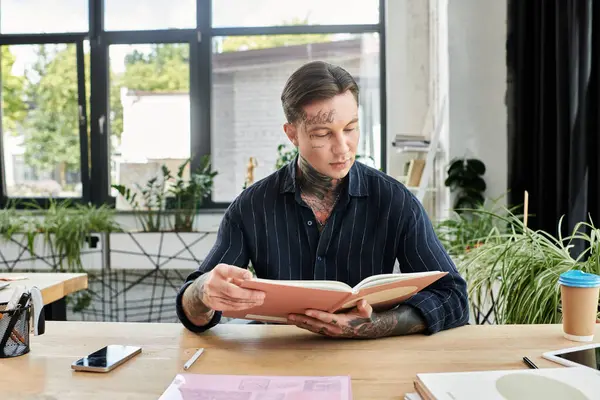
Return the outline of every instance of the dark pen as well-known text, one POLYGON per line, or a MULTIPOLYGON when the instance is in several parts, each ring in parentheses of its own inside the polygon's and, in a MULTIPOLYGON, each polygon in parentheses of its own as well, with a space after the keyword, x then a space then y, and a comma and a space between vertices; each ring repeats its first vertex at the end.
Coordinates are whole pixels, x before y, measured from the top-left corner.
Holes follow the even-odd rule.
POLYGON ((534 369, 538 369, 538 368, 529 358, 525 357, 523 357, 523 359, 524 363, 528 365, 530 368, 534 369))

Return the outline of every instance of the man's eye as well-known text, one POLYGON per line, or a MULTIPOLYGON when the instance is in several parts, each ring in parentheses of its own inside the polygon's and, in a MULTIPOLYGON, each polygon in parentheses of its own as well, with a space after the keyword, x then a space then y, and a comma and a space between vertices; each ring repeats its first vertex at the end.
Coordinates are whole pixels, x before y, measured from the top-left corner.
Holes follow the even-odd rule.
POLYGON ((325 133, 323 134, 312 134, 313 138, 324 138, 328 136, 329 134, 330 133, 325 133))
POLYGON ((343 130, 346 132, 351 132, 355 130, 357 128, 355 127, 349 127, 343 130))

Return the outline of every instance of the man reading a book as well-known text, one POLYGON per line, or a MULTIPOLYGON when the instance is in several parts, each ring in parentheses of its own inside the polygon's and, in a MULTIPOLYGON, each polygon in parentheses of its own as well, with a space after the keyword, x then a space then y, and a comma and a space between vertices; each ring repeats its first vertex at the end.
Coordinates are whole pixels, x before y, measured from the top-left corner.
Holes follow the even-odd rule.
POLYGON ((336 280, 353 286, 368 276, 393 272, 397 260, 401 272, 444 271, 446 275, 400 304, 382 311, 376 311, 363 300, 346 312, 332 314, 317 310, 307 310, 305 314, 290 315, 288 323, 324 335, 335 337, 372 338, 419 333, 429 334, 467 324, 468 318, 468 300, 465 283, 435 234, 430 221, 420 202, 404 185, 388 175, 355 160, 359 138, 359 89, 353 77, 341 67, 316 61, 305 64, 290 76, 282 92, 281 99, 286 121, 283 128, 290 141, 298 150, 298 156, 286 166, 247 188, 229 206, 221 222, 216 243, 198 270, 190 275, 177 296, 177 313, 184 326, 195 332, 203 332, 219 323, 223 311, 245 310, 263 303, 264 292, 240 287, 240 282, 253 277, 247 266, 252 265, 258 278, 282 280, 336 280))

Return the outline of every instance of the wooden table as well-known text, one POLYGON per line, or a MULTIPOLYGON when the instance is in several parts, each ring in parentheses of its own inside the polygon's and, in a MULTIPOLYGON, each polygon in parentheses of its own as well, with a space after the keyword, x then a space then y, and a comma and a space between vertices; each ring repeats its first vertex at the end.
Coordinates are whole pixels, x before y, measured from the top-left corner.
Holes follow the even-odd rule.
POLYGON ((521 360, 526 355, 541 367, 561 367, 541 358, 543 352, 577 345, 562 338, 560 325, 498 326, 467 326, 427 336, 398 337, 374 340, 341 340, 324 338, 292 326, 222 324, 201 335, 192 334, 178 324, 110 323, 82 322, 49 322, 44 336, 32 337, 31 353, 17 358, 0 360, 0 386, 3 399, 51 398, 70 399, 158 399, 177 373, 183 372, 183 365, 199 346, 207 350, 188 372, 195 373, 263 375, 351 375, 354 399, 403 399, 404 392, 413 391, 413 380, 418 372, 462 371, 527 368, 521 360), (108 344, 128 344, 142 346, 142 354, 107 374, 73 372, 69 365, 77 359, 108 344))
POLYGON ((7 301, 6 297, 9 297, 12 292, 11 287, 18 286, 23 286, 28 287, 36 286, 41 290, 43 299, 45 306, 45 315, 48 320, 66 320, 66 307, 65 296, 87 288, 88 286, 88 279, 87 274, 83 273, 20 273, 0 273, 0 278, 7 277, 26 277, 27 279, 10 282, 10 287, 0 290, 0 301, 7 301))

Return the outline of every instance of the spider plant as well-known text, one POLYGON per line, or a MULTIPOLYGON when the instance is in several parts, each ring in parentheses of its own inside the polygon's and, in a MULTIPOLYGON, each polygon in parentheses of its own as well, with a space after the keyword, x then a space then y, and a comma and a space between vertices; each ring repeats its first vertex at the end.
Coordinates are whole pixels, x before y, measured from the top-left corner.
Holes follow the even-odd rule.
POLYGON ((449 219, 443 220, 435 224, 435 230, 438 237, 449 254, 454 258, 460 258, 467 252, 474 248, 479 246, 490 238, 505 233, 508 228, 504 208, 499 206, 500 198, 488 200, 485 204, 473 208, 455 209, 449 219))
POLYGON ((114 218, 115 210, 106 205, 98 206, 77 204, 73 205, 68 201, 57 202, 51 199, 48 209, 43 214, 43 219, 36 230, 43 236, 44 244, 50 247, 52 255, 59 258, 55 261, 62 272, 66 270, 76 272, 84 270, 81 260, 81 250, 93 233, 108 233, 122 230, 114 218))
MULTIPOLYGON (((491 235, 479 246, 465 253, 458 267, 468 283, 471 300, 475 307, 482 307, 483 297, 489 295, 493 287, 497 287, 493 309, 496 324, 544 324, 559 323, 561 319, 560 292, 558 281, 560 274, 572 269, 579 269, 586 272, 600 273, 599 260, 600 256, 599 231, 590 223, 579 223, 569 236, 556 238, 544 231, 528 229, 518 217, 508 211, 507 216, 495 216, 507 222, 507 232, 491 235), (570 251, 575 240, 585 241, 587 250, 574 257, 570 251)), ((562 230, 562 217, 558 225, 558 233, 562 230)))

